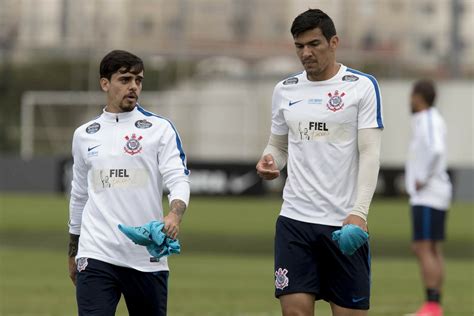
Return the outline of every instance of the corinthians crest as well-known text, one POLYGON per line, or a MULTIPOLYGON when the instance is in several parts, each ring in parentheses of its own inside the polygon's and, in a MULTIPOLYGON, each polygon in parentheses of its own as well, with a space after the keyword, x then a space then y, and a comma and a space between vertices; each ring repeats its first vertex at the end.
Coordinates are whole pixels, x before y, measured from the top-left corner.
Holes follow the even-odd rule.
POLYGON ((275 271, 275 285, 276 289, 282 290, 286 287, 287 287, 289 283, 289 278, 285 275, 289 272, 288 271, 287 269, 277 268, 279 269, 275 271))
POLYGON ((77 271, 80 272, 85 270, 88 264, 88 258, 84 257, 82 257, 77 259, 77 271))
POLYGON ((142 147, 140 143, 140 140, 144 137, 140 136, 137 137, 136 134, 132 134, 132 136, 131 137, 127 136, 129 135, 125 136, 126 141, 127 141, 124 147, 125 152, 131 155, 134 155, 140 153, 142 149, 142 147))
POLYGON ((328 94, 328 95, 330 98, 327 104, 327 108, 331 111, 335 112, 341 110, 344 106, 344 104, 342 98, 343 96, 344 98, 345 94, 344 92, 340 93, 339 92, 337 89, 334 93, 335 94, 329 93, 328 94))

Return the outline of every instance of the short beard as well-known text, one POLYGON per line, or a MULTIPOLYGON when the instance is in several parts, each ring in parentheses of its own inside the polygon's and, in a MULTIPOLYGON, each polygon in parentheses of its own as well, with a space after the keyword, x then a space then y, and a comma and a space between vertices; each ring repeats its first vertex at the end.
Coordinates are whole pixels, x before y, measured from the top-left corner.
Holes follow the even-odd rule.
POLYGON ((317 70, 311 70, 313 71, 309 70, 311 71, 306 70, 308 79, 311 78, 318 78, 321 74, 321 72, 317 70))
POLYGON ((121 106, 120 107, 123 112, 129 112, 133 111, 136 105, 136 101, 135 103, 128 105, 130 104, 121 104, 121 106))
POLYGON ((135 107, 135 105, 128 107, 123 107, 121 108, 123 112, 129 112, 133 111, 133 110, 135 107))

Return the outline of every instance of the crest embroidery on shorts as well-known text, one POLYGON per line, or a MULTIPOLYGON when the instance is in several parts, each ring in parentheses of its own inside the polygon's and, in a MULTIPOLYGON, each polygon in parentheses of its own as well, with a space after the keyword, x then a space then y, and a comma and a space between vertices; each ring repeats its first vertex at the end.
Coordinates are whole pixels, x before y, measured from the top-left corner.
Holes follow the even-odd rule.
POLYGON ((344 106, 344 104, 342 98, 343 97, 346 95, 344 92, 340 93, 337 89, 334 93, 335 94, 329 93, 328 94, 328 95, 330 98, 327 104, 327 108, 331 111, 335 112, 341 110, 344 106))
POLYGON ((289 283, 289 278, 285 275, 289 272, 288 271, 287 269, 278 268, 278 269, 275 273, 275 285, 276 289, 282 290, 286 287, 287 287, 289 283))
POLYGON ((87 258, 82 257, 77 260, 77 271, 80 272, 85 270, 88 264, 88 258, 87 258))

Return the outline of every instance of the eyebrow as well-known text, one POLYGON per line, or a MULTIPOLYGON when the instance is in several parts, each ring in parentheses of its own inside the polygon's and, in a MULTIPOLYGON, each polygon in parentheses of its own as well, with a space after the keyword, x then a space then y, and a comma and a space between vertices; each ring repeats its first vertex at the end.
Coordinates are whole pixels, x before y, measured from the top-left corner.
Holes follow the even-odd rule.
MULTIPOLYGON (((119 80, 122 79, 129 79, 133 77, 133 75, 127 74, 122 74, 124 75, 120 75, 118 78, 119 80)), ((140 75, 136 75, 136 78, 143 80, 144 77, 140 75)))
POLYGON ((305 43, 303 43, 296 41, 293 43, 296 45, 301 45, 316 44, 314 43, 322 41, 319 39, 314 39, 312 40, 311 40, 305 43))

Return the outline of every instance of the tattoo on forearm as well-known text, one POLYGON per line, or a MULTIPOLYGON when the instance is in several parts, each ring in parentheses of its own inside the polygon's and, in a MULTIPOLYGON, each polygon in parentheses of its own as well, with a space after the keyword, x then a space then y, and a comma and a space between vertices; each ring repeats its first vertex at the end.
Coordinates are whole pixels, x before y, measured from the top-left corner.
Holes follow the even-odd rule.
POLYGON ((77 255, 78 249, 79 235, 70 234, 70 238, 68 251, 68 255, 69 257, 73 257, 77 255))
POLYGON ((186 209, 186 205, 183 201, 176 199, 177 200, 173 200, 170 205, 170 212, 175 212, 173 213, 177 214, 181 219, 184 214, 186 209))

